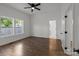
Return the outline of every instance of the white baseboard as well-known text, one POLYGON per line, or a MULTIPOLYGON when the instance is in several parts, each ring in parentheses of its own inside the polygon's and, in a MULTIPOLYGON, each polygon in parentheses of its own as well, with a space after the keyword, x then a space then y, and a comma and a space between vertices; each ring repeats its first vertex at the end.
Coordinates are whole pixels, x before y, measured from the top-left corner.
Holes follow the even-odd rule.
POLYGON ((48 38, 50 37, 39 36, 33 35, 31 36, 37 37, 48 38))

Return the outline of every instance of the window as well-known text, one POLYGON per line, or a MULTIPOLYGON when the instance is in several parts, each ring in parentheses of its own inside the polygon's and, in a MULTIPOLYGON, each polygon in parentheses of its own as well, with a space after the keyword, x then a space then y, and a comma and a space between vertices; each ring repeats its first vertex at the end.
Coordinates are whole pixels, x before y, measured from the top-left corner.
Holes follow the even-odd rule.
POLYGON ((23 20, 15 19, 7 17, 0 17, 0 38, 1 36, 5 36, 9 35, 7 36, 12 35, 19 34, 23 33, 23 20))
POLYGON ((15 33, 18 34, 23 32, 23 20, 16 19, 15 22, 15 33))
POLYGON ((13 20, 10 18, 4 17, 0 17, 0 36, 7 35, 11 35, 12 34, 13 26, 13 20))

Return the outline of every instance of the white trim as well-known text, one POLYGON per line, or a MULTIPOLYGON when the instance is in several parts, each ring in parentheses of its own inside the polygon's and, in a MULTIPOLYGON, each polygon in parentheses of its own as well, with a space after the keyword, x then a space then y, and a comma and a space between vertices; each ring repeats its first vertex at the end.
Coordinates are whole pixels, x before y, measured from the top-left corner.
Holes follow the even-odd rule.
POLYGON ((10 35, 6 35, 0 36, 0 38, 8 37, 13 36, 15 36, 13 34, 8 34, 10 35))
POLYGON ((17 34, 12 34, 1 36, 0 37, 1 38, 9 37, 18 35, 25 34, 23 33, 19 33, 17 34))
MULTIPOLYGON (((15 27, 16 29, 15 23, 16 25, 15 20, 17 20, 17 18, 14 18, 3 16, 0 17, 4 17, 12 19, 12 24, 13 22, 12 27, 12 33, 7 35, 0 36, 0 38, 12 36, 23 34, 24 34, 24 21, 22 19, 23 23, 22 28, 22 32, 20 33, 15 33, 15 27)), ((21 20, 21 19, 20 18, 20 20, 21 20)))
POLYGON ((15 21, 13 17, 13 36, 15 33, 15 27, 14 29, 15 25, 15 21))

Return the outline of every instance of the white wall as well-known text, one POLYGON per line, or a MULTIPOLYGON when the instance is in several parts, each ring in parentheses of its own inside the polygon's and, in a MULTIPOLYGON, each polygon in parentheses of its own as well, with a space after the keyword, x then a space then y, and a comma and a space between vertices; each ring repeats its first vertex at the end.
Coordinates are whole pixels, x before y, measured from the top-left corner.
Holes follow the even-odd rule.
POLYGON ((1 45, 11 42, 21 39, 27 37, 31 35, 30 30, 30 19, 31 19, 30 15, 26 14, 15 9, 11 7, 4 4, 0 4, 0 16, 5 16, 9 17, 18 18, 24 20, 25 24, 24 25, 24 34, 16 35, 2 38, 0 36, 0 45, 1 45))
POLYGON ((40 12, 38 12, 35 14, 34 15, 32 19, 31 18, 32 28, 32 34, 33 36, 42 37, 48 38, 49 36, 49 29, 50 25, 49 27, 49 21, 52 20, 57 20, 57 37, 59 35, 60 31, 60 22, 59 24, 60 19, 60 15, 61 11, 60 12, 61 8, 60 6, 61 4, 47 3, 43 3, 45 4, 41 4, 40 10, 41 8, 40 12))
POLYGON ((74 12, 73 10, 74 14, 73 12, 74 18, 74 23, 73 34, 74 32, 73 36, 75 47, 75 49, 79 49, 79 4, 74 4, 74 12))

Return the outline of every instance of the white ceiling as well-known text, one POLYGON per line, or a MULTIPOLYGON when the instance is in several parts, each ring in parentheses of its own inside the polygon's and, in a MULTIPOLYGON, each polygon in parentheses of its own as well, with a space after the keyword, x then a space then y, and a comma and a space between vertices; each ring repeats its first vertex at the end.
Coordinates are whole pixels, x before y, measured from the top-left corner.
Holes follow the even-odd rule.
POLYGON ((55 10, 62 8, 60 7, 65 5, 64 4, 58 3, 41 3, 41 5, 37 7, 41 9, 40 11, 36 10, 35 9, 33 13, 31 11, 31 9, 24 9, 24 7, 28 7, 30 6, 26 3, 5 3, 5 4, 18 10, 22 12, 32 14, 33 14, 37 13, 35 14, 40 13, 49 13, 58 12, 55 10))
MULTIPOLYGON (((25 13, 27 13, 32 14, 31 9, 24 9, 24 7, 31 7, 26 3, 7 3, 5 4, 16 9, 25 13)), ((39 12, 40 11, 34 10, 35 12, 39 12)), ((39 8, 41 7, 39 6, 38 6, 39 8)), ((34 13, 34 12, 33 11, 33 13, 34 13)))

